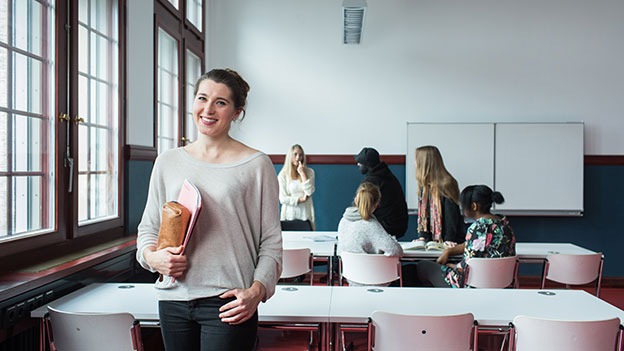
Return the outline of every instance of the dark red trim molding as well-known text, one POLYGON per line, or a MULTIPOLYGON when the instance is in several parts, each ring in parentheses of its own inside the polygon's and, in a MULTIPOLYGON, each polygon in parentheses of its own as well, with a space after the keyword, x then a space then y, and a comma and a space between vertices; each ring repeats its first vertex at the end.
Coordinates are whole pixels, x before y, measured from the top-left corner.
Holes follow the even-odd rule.
POLYGON ((624 155, 585 155, 584 160, 584 165, 624 165, 624 155))
MULTIPOLYGON (((354 157, 356 155, 306 155, 308 164, 345 164, 352 165, 356 164, 354 157)), ((388 164, 405 164, 405 155, 380 155, 381 161, 385 162, 388 164)), ((285 159, 285 155, 268 155, 274 164, 283 164, 285 159)))
MULTIPOLYGON (((157 156, 157 148, 137 145, 126 145, 125 150, 126 160, 141 160, 154 161, 157 156)), ((339 155, 327 154, 325 155, 318 154, 314 155, 307 155, 308 164, 355 164, 354 155, 339 155)), ((624 165, 624 155, 585 155, 584 160, 584 165, 624 165)), ((380 155, 382 161, 392 165, 405 165, 405 155, 380 155)), ((273 154, 268 156, 274 164, 283 164, 285 159, 285 155, 279 155, 273 154)))
POLYGON ((126 145, 125 150, 125 156, 126 160, 135 160, 154 161, 157 156, 157 150, 155 147, 151 147, 136 145, 126 145))
MULTIPOLYGON (((307 155, 307 160, 309 164, 355 164, 354 155, 307 155)), ((624 165, 624 155, 584 155, 584 165, 624 165)), ((406 161, 405 155, 380 155, 381 160, 388 164, 399 165, 404 165, 406 161)), ((285 159, 285 155, 269 155, 269 156, 274 164, 283 164, 285 159)))

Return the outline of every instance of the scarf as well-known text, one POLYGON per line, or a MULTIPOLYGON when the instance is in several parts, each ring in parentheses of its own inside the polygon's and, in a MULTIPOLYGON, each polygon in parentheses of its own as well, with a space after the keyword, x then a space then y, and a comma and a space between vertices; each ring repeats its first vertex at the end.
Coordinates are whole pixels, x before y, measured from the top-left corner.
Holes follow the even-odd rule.
POLYGON ((431 195, 428 187, 425 187, 422 192, 422 196, 419 198, 418 207, 418 215, 417 228, 418 232, 422 232, 431 233, 434 241, 440 241, 442 232, 442 214, 440 210, 440 200, 436 201, 435 197, 431 195))

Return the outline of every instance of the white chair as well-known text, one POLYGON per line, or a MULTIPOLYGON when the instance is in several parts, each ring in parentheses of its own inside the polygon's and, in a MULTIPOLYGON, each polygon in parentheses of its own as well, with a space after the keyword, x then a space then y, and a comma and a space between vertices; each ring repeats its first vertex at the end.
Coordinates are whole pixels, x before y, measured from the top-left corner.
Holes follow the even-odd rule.
POLYGON ((620 318, 614 318, 605 320, 585 321, 575 321, 553 320, 524 316, 516 316, 513 321, 513 329, 516 351, 548 351, 555 350, 578 351, 614 351, 618 342, 620 331, 620 318))
POLYGON ((479 288, 500 288, 515 287, 518 264, 515 255, 510 257, 492 258, 470 258, 467 262, 466 270, 464 276, 464 286, 479 288))
POLYGON ((343 278, 356 283, 364 285, 385 285, 397 280, 399 280, 399 285, 402 286, 402 279, 400 257, 396 256, 388 256, 381 254, 352 253, 344 251, 340 253, 340 284, 343 285, 343 278))
POLYGON ((310 285, 313 285, 314 276, 313 263, 313 257, 310 248, 302 248, 300 249, 283 249, 282 264, 282 271, 280 279, 292 278, 300 276, 305 274, 310 273, 310 285))
POLYGON ((464 351, 477 350, 477 332, 474 316, 470 313, 456 315, 424 316, 395 314, 381 311, 374 311, 371 316, 369 326, 369 350, 380 351, 411 350, 440 351, 464 351))
POLYGON ((48 306, 48 324, 51 328, 50 349, 62 351, 107 351, 111 350, 126 351, 134 350, 139 351, 143 350, 140 327, 139 323, 130 313, 96 314, 64 312, 48 306))
POLYGON ((541 288, 544 289, 547 280, 568 285, 583 285, 592 282, 596 282, 595 292, 596 296, 599 296, 604 259, 602 253, 596 253, 594 254, 551 254, 547 256, 542 279, 541 288))

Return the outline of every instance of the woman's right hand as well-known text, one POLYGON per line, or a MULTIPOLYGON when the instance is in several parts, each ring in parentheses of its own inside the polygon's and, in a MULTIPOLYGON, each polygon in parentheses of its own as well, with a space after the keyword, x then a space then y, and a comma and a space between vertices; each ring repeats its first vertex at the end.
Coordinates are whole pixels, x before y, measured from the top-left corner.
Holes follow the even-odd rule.
POLYGON ((161 274, 173 277, 179 277, 183 275, 187 268, 187 259, 185 255, 179 255, 182 250, 182 246, 176 247, 169 247, 158 250, 151 248, 144 249, 144 257, 149 266, 157 271, 161 274))
POLYGON ((447 249, 445 249, 437 259, 436 262, 442 265, 444 265, 448 262, 449 256, 449 250, 447 249))
POLYGON ((304 163, 300 161, 298 164, 297 169, 297 171, 303 182, 307 181, 308 178, 305 169, 306 167, 304 163))

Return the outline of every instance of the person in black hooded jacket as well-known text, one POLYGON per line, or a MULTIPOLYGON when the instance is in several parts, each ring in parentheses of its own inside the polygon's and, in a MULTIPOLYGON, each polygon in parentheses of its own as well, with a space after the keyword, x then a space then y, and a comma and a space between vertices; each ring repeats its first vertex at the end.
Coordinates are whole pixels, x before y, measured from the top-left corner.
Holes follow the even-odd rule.
POLYGON ((381 200, 378 207, 374 212, 374 215, 386 231, 397 238, 401 237, 405 234, 408 224, 408 217, 407 206, 404 193, 400 183, 396 177, 391 171, 386 163, 380 161, 379 154, 374 148, 365 147, 354 157, 361 172, 365 177, 362 182, 369 182, 378 186, 381 192, 381 200))

